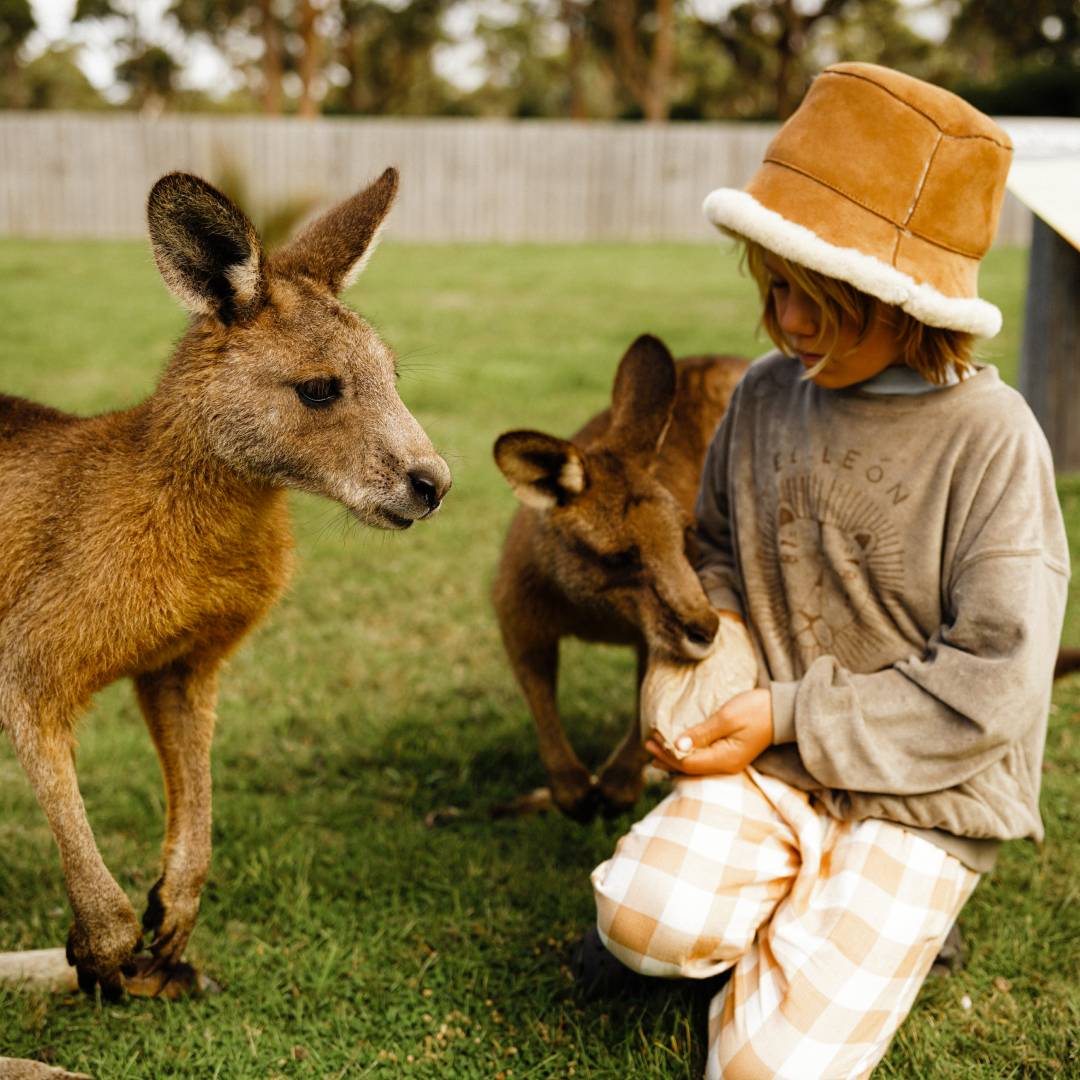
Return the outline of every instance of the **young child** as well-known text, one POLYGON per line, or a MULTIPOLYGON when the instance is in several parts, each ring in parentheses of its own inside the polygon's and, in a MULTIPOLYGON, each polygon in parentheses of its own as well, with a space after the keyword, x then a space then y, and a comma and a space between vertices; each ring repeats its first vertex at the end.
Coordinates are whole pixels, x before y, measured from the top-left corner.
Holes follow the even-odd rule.
POLYGON ((1048 447, 1024 400, 972 357, 973 338, 997 333, 1001 313, 977 297, 977 265, 993 239, 1011 153, 1008 136, 991 120, 946 91, 888 69, 860 63, 828 67, 769 147, 764 163, 745 191, 718 189, 705 203, 711 221, 740 240, 764 301, 763 325, 779 349, 754 365, 738 388, 706 460, 698 505, 701 578, 714 605, 745 617, 760 655, 760 686, 733 699, 687 735, 693 752, 678 762, 649 742, 654 757, 678 777, 672 794, 635 826, 593 875, 600 938, 613 955, 640 974, 702 978, 735 968, 710 1007, 707 1077, 865 1077, 885 1053, 954 921, 1003 839, 1042 836, 1038 792, 1052 673, 1065 604, 1069 559, 1048 447))

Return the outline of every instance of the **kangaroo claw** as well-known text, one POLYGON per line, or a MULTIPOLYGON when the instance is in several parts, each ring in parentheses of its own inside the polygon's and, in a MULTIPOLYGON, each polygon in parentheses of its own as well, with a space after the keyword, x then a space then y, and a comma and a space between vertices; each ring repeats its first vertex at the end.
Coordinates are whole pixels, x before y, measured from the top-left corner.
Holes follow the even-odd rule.
POLYGON ((183 961, 169 965, 161 964, 156 958, 141 956, 134 961, 132 974, 126 975, 123 980, 124 989, 134 997, 158 997, 170 1000, 191 996, 221 993, 223 988, 217 982, 199 971, 193 966, 183 961))

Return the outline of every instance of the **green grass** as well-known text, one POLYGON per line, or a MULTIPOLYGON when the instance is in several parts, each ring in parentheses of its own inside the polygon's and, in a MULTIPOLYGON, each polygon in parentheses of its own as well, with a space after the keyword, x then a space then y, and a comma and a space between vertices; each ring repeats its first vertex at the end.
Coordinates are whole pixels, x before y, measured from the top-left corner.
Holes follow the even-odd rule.
MULTIPOLYGON (((584 1002, 568 978, 572 945, 593 916, 587 872, 608 853, 630 818, 581 827, 556 817, 491 821, 489 806, 543 782, 527 712, 504 662, 487 592, 513 499, 489 458, 492 439, 508 427, 533 426, 567 434, 606 401, 618 356, 637 332, 658 332, 676 351, 760 352, 753 292, 720 246, 427 248, 386 245, 349 296, 403 356, 402 394, 455 469, 455 487, 440 518, 401 537, 362 532, 324 501, 293 499, 299 566, 288 595, 234 659, 223 679, 215 757, 215 861, 189 954, 227 987, 223 996, 174 1004, 137 1000, 117 1006, 0 992, 0 1053, 45 1058, 107 1078, 212 1077, 687 1077, 701 1073, 705 1001, 690 988, 659 984, 643 997, 584 1002), (451 805, 461 812, 444 827, 427 828, 425 814, 451 805)), ((896 1078, 1078 1075, 1077 887, 1080 678, 1057 692, 1044 781, 1045 845, 1011 844, 963 914, 970 963, 961 974, 927 986, 877 1075, 896 1078)), ((0 243, 0 388, 80 412, 127 406, 149 391, 183 322, 141 244, 0 243)), ((103 692, 81 729, 80 782, 104 857, 130 895, 139 900, 154 879, 164 804, 154 756, 127 685, 103 692)), ((61 945, 70 918, 52 840, 8 744, 0 739, 0 949, 61 945)), ((620 650, 572 645, 566 649, 561 699, 573 739, 594 763, 613 743, 633 708, 631 658, 620 650)), ((1014 379, 1025 267, 1022 251, 993 252, 982 275, 985 294, 1005 309, 1007 331, 986 352, 1014 379)), ((1061 482, 1075 558, 1080 554, 1080 483, 1061 482)), ((1080 599, 1074 591, 1066 637, 1080 643, 1080 599)))

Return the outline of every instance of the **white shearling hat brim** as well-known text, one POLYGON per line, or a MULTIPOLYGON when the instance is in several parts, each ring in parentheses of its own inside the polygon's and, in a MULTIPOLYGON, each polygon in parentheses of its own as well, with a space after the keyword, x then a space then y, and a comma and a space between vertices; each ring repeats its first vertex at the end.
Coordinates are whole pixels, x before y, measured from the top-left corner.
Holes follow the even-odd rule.
POLYGON ((842 281, 888 304, 897 306, 922 323, 984 337, 994 337, 1001 329, 1002 315, 997 307, 981 299, 951 297, 872 256, 851 248, 839 247, 825 240, 806 227, 791 221, 760 203, 750 193, 738 189, 720 188, 709 194, 704 203, 705 216, 716 226, 748 238, 789 261, 842 281))

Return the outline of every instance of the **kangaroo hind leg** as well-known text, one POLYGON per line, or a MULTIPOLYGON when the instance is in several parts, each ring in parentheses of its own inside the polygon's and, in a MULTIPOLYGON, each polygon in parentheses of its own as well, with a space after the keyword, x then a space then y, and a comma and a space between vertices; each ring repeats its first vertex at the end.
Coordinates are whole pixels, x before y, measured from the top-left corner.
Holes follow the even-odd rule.
POLYGON ((74 754, 73 717, 56 715, 46 707, 36 707, 4 700, 4 725, 12 740, 17 758, 27 775, 56 841, 74 918, 67 941, 67 960, 76 968, 80 989, 91 993, 99 982, 105 997, 116 998, 123 992, 122 972, 129 967, 141 941, 140 927, 129 899, 110 874, 96 846, 77 781, 74 754))
POLYGON ((209 871, 211 852, 211 745, 215 721, 218 660, 194 662, 189 658, 135 678, 136 693, 159 758, 166 796, 166 824, 159 878, 150 891, 142 925, 152 936, 153 970, 167 969, 191 974, 191 968, 180 963, 197 918, 201 892, 209 871))

